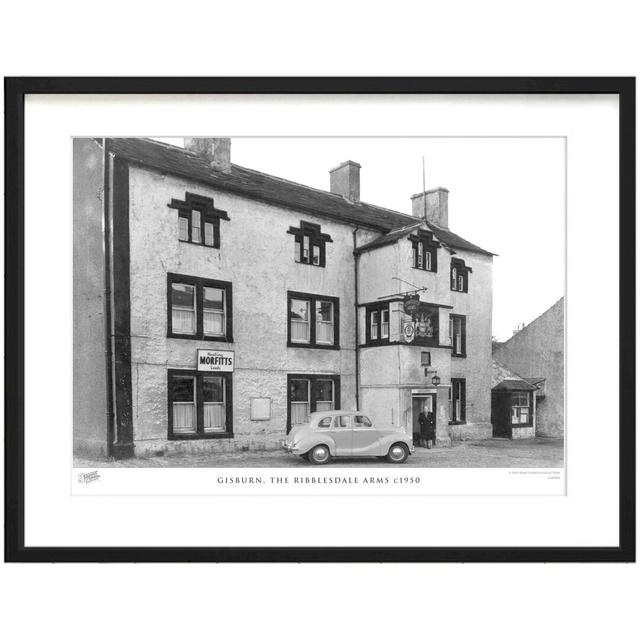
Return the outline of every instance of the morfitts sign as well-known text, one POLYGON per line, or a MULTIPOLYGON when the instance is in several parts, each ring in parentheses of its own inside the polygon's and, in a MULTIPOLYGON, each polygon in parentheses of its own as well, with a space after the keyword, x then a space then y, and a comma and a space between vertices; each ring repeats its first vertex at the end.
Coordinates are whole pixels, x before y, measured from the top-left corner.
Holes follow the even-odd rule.
POLYGON ((234 369, 234 352, 221 350, 205 350, 197 349, 197 371, 222 372, 232 372, 234 369))

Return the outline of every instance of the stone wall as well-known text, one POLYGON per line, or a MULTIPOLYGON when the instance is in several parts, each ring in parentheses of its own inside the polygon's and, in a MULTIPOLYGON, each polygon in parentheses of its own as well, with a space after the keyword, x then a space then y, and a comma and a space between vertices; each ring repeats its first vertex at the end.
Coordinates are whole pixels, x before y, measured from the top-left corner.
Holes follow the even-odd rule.
POLYGON ((496 359, 524 378, 546 377, 545 398, 537 398, 536 435, 562 437, 564 433, 564 297, 544 313, 505 342, 496 348, 494 354, 496 359))
POLYGON ((355 325, 352 227, 312 216, 261 203, 142 168, 132 168, 130 175, 132 385, 136 452, 191 448, 217 450, 274 448, 285 435, 287 416, 287 373, 341 375, 341 408, 355 409, 355 325), (235 368, 233 375, 233 440, 168 441, 167 368, 195 369, 197 348, 234 350, 235 368), (233 343, 167 338, 167 272, 232 282, 233 289, 233 343), (338 297, 340 301, 340 350, 297 348, 287 347, 287 290, 338 297), (230 221, 220 221, 220 249, 180 242, 178 238, 178 218, 176 210, 167 206, 172 198, 184 199, 186 191, 213 198, 215 208, 227 211, 230 221), (326 244, 326 268, 294 262, 294 237, 286 232, 290 226, 299 227, 301 220, 321 225, 322 233, 330 234, 333 242, 326 244), (251 421, 249 407, 250 397, 270 397, 272 401, 271 420, 251 421))
POLYGON ((107 455, 107 425, 104 298, 103 208, 104 161, 102 148, 93 140, 78 138, 73 140, 73 385, 73 441, 74 453, 78 454, 103 456, 107 455))

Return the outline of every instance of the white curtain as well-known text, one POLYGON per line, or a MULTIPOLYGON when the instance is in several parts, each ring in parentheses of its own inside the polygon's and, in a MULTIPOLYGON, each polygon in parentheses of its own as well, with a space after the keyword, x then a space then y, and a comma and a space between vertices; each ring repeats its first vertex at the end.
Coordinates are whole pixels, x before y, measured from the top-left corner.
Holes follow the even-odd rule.
POLYGON ((309 413, 309 404, 305 402, 291 402, 291 425, 301 424, 307 422, 308 417, 309 413))
POLYGON ((201 242, 201 238, 200 234, 201 232, 200 213, 197 211, 192 211, 191 217, 192 223, 192 241, 199 243, 201 242))
POLYGON ((333 323, 331 322, 316 322, 316 342, 322 343, 333 344, 334 340, 333 323))
POLYGON ((196 424, 195 407, 193 403, 173 403, 173 429, 174 433, 196 433, 196 424))
POLYGON ((212 223, 206 222, 204 226, 205 238, 205 244, 213 247, 214 241, 214 228, 212 223))
POLYGON ((208 335, 224 335, 225 329, 224 312, 212 311, 204 311, 203 315, 204 327, 204 333, 208 335))
POLYGON ((172 331, 175 333, 195 333, 195 313, 193 309, 188 309, 173 306, 172 311, 172 331))
POLYGON ((178 221, 179 219, 179 239, 184 241, 188 241, 188 219, 179 215, 178 221))
POLYGON ((204 409, 204 432, 219 431, 224 431, 226 428, 226 411, 224 403, 204 403, 203 407, 204 409))
POLYGON ((309 342, 309 323, 291 319, 291 340, 297 342, 309 342))

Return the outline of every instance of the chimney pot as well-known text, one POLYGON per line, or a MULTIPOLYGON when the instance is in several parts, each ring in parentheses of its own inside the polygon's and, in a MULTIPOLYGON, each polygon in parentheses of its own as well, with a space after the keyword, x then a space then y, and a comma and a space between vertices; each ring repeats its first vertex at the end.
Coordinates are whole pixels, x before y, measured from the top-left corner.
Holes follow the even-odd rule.
POLYGON ((185 136, 184 143, 185 149, 193 152, 199 156, 204 160, 215 170, 227 173, 231 172, 231 163, 230 154, 231 138, 225 138, 187 137, 185 136))
POLYGON ((448 229, 448 189, 441 187, 437 187, 411 196, 412 204, 412 214, 417 217, 424 219, 426 210, 426 220, 442 228, 448 229))
POLYGON ((342 196, 353 202, 360 202, 360 173, 361 165, 355 162, 349 160, 330 170, 330 192, 342 196))

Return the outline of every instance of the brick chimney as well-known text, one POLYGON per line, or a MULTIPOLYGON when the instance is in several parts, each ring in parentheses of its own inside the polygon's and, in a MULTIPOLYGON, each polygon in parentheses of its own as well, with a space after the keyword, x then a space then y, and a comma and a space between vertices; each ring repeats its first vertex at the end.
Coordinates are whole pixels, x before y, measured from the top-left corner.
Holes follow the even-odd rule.
POLYGON ((343 196, 353 202, 360 202, 360 173, 361 165, 355 162, 349 160, 330 170, 330 191, 335 194, 343 196))
POLYGON ((184 137, 184 148, 193 152, 199 156, 204 160, 215 170, 227 173, 231 172, 231 167, 230 150, 231 142, 230 138, 184 137))
POLYGON ((441 187, 437 187, 411 196, 412 204, 412 214, 417 217, 421 218, 425 218, 425 201, 426 203, 426 220, 442 228, 448 228, 448 189, 441 187))

